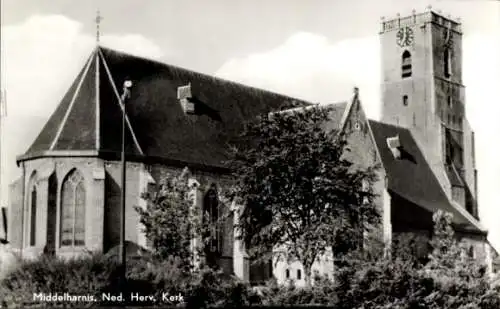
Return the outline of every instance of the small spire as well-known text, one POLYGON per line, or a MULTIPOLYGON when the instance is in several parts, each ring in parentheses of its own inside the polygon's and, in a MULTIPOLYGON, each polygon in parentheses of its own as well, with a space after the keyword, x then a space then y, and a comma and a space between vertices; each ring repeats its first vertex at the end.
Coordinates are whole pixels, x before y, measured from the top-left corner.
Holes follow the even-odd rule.
POLYGON ((432 5, 429 5, 425 8, 429 11, 433 10, 432 9, 432 5))
POLYGON ((96 41, 97 45, 99 44, 100 40, 100 24, 102 20, 99 9, 98 11, 97 9, 96 19, 95 17, 96 29, 96 41))
POLYGON ((354 87, 353 91, 354 89, 353 93, 354 92, 355 97, 356 96, 360 95, 359 94, 359 88, 358 87, 354 87))

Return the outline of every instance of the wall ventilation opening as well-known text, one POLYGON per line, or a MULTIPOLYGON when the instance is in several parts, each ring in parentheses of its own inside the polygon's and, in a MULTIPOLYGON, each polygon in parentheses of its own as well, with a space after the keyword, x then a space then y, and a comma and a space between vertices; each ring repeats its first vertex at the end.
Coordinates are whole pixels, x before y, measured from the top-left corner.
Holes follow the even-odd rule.
POLYGON ((404 106, 408 106, 408 96, 407 95, 403 95, 403 104, 404 106))
POLYGON ((190 99, 192 98, 191 85, 192 84, 188 84, 188 85, 178 87, 177 92, 177 97, 180 102, 180 103, 185 114, 194 114, 195 112, 195 105, 190 99))

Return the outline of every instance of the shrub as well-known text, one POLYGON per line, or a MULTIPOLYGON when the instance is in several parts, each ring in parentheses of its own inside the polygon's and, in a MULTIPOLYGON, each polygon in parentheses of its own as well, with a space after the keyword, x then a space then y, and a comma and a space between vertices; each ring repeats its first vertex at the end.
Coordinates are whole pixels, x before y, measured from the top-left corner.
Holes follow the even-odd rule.
POLYGON ((399 250, 393 250, 393 257, 371 259, 361 256, 351 255, 344 258, 337 272, 335 290, 339 298, 337 309, 383 309, 387 308, 410 309, 500 309, 500 289, 493 285, 484 270, 484 266, 466 255, 454 236, 449 215, 437 212, 434 217, 435 225, 434 236, 431 243, 434 250, 429 256, 428 261, 425 265, 413 258, 413 254, 399 250))
POLYGON ((335 286, 333 281, 317 276, 314 279, 314 284, 310 287, 297 287, 291 282, 286 285, 278 285, 275 280, 271 280, 263 287, 255 288, 258 295, 257 298, 262 305, 267 306, 294 305, 328 305, 332 306, 337 303, 337 299, 335 295, 335 286))
MULTIPOLYGON (((93 255, 67 260, 46 256, 42 256, 35 260, 28 260, 22 261, 19 267, 4 278, 0 284, 0 297, 6 305, 15 306, 23 306, 34 302, 34 293, 45 293, 46 295, 56 293, 61 294, 66 292, 71 295, 81 295, 84 290, 86 294, 98 296, 102 292, 108 289, 116 268, 116 263, 100 254, 93 255)), ((81 306, 81 304, 64 302, 69 305, 81 306)))
POLYGON ((128 289, 135 292, 147 291, 147 294, 156 293, 156 298, 160 299, 163 292, 173 295, 181 294, 184 298, 185 305, 189 308, 201 308, 209 306, 225 307, 230 306, 243 306, 258 302, 258 298, 249 285, 232 276, 225 274, 220 270, 213 269, 207 266, 201 266, 199 270, 190 271, 185 268, 185 263, 179 258, 170 257, 163 261, 159 260, 138 260, 133 266, 129 266, 128 283, 128 289))

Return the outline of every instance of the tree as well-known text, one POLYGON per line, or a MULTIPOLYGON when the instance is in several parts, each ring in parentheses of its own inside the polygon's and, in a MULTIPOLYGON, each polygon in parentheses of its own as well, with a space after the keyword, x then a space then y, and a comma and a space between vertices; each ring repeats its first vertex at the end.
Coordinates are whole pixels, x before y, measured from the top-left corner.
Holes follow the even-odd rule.
POLYGON ((135 207, 140 216, 140 222, 143 223, 145 235, 151 246, 150 246, 155 257, 163 260, 169 257, 177 257, 185 261, 191 260, 190 244, 192 236, 192 227, 197 224, 190 211, 192 207, 192 199, 189 193, 190 189, 186 179, 170 177, 163 180, 154 192, 145 192, 141 197, 147 201, 147 205, 146 209, 135 207), (192 217, 193 221, 185 219, 192 217))
POLYGON ((154 257, 162 261, 174 258, 183 261, 185 268, 190 268, 195 265, 195 256, 202 256, 207 258, 207 252, 206 248, 214 236, 211 232, 213 228, 208 225, 222 225, 226 218, 222 217, 215 221, 205 218, 208 214, 202 213, 202 209, 194 206, 194 193, 196 189, 196 184, 189 184, 186 171, 177 177, 169 176, 162 180, 156 190, 143 193, 142 198, 147 201, 147 208, 135 207, 140 216, 140 221, 143 225, 146 237, 149 242, 154 257), (193 246, 196 238, 202 245, 193 246))
POLYGON ((486 271, 486 267, 482 261, 477 261, 471 256, 467 254, 467 249, 464 243, 459 243, 456 239, 452 225, 452 215, 438 210, 433 216, 434 222, 434 236, 431 242, 433 250, 429 257, 430 261, 423 269, 423 276, 433 280, 435 287, 435 291, 427 296, 425 300, 428 308, 500 308, 500 290, 492 286, 490 279, 486 271))
POLYGON ((239 143, 234 145, 230 162, 233 169, 236 182, 232 194, 239 205, 244 205, 239 226, 251 257, 268 258, 269 252, 276 248, 286 248, 283 257, 289 260, 298 259, 304 267, 306 285, 311 286, 311 267, 315 261, 330 248, 337 252, 347 252, 361 244, 364 227, 379 223, 380 218, 373 201, 372 183, 376 180, 374 168, 357 169, 343 157, 347 143, 343 134, 335 130, 326 130, 325 125, 329 119, 329 108, 311 107, 293 111, 287 111, 265 115, 246 125, 239 143))

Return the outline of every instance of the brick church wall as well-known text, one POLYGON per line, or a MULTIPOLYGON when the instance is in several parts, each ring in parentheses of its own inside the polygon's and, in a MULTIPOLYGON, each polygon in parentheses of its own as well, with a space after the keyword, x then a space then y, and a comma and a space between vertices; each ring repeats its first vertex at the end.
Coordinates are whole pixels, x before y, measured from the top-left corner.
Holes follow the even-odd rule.
POLYGON ((7 236, 10 243, 12 247, 18 249, 22 248, 22 230, 23 222, 22 224, 23 210, 22 211, 23 203, 23 180, 24 179, 20 178, 10 185, 9 206, 8 216, 9 220, 7 228, 8 228, 7 236))
MULTIPOLYGON (((197 192, 201 198, 198 199, 197 207, 202 207, 202 197, 208 189, 214 182, 217 186, 219 194, 229 187, 231 183, 231 178, 224 174, 220 174, 201 171, 194 169, 189 169, 189 177, 197 181, 200 185, 197 192)), ((220 267, 227 273, 233 273, 233 245, 234 240, 233 235, 233 219, 231 215, 224 223, 223 232, 221 257, 217 261, 220 267)), ((180 168, 158 164, 154 164, 147 167, 154 180, 159 184, 165 179, 178 176, 183 172, 184 168, 180 168)), ((229 214, 231 205, 224 205, 223 210, 224 208, 223 216, 229 214)))
MULTIPOLYGON (((36 230, 36 241, 34 246, 30 246, 30 208, 27 203, 28 199, 24 201, 25 205, 23 214, 24 220, 24 245, 23 252, 26 257, 36 256, 42 252, 47 243, 47 230, 57 235, 51 235, 55 241, 55 249, 58 255, 68 257, 80 254, 87 249, 98 251, 102 249, 102 220, 103 214, 102 210, 103 202, 102 196, 103 188, 100 184, 100 180, 95 178, 95 170, 101 167, 101 160, 94 158, 73 157, 69 158, 45 158, 26 161, 23 163, 25 168, 24 179, 20 179, 18 184, 12 187, 11 199, 15 198, 11 203, 11 211, 17 215, 9 215, 9 222, 11 226, 19 220, 23 202, 22 193, 22 186, 25 185, 25 198, 29 193, 30 180, 32 176, 37 184, 36 230), (77 168, 84 178, 86 206, 85 213, 85 247, 59 247, 60 202, 62 183, 68 173, 77 168), (53 208, 49 208, 49 194, 53 195, 51 199, 55 198, 57 212, 54 213, 53 208), (56 227, 48 228, 48 222, 56 222, 56 227), (56 182, 56 185, 49 186, 49 179, 56 182), (56 189, 57 192, 49 192, 49 188, 56 189)), ((15 242, 20 246, 22 234, 19 227, 15 242)))
POLYGON ((391 221, 389 199, 385 193, 386 185, 385 178, 386 178, 372 135, 366 116, 359 101, 354 103, 351 113, 346 120, 345 127, 345 132, 347 136, 347 147, 349 150, 344 153, 344 158, 353 163, 355 168, 364 169, 375 166, 380 165, 378 169, 375 171, 377 179, 372 185, 373 191, 376 195, 374 202, 378 209, 381 216, 381 224, 374 232, 377 239, 388 241, 391 236, 391 221))
MULTIPOLYGON (((120 162, 107 161, 104 163, 105 173, 105 194, 104 235, 104 243, 103 245, 106 251, 119 244, 120 239, 121 195, 122 168, 120 162)), ((125 219, 126 230, 125 231, 125 240, 135 243, 138 243, 138 232, 137 228, 139 220, 139 216, 134 207, 139 206, 139 202, 141 190, 139 181, 140 177, 141 163, 127 162, 125 202, 126 202, 125 219)))

